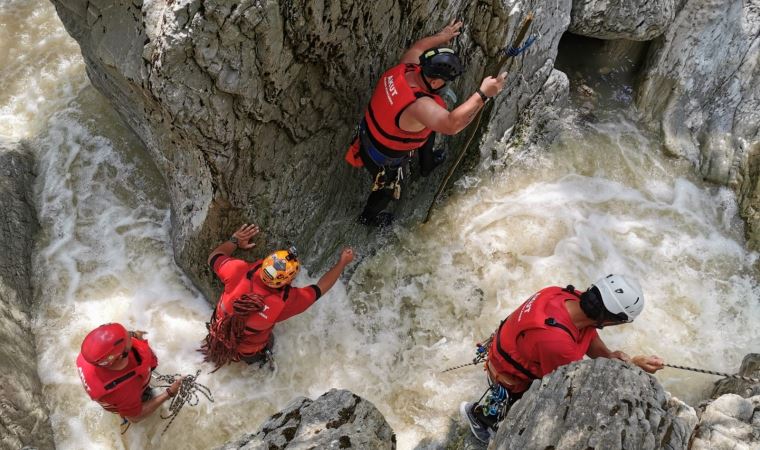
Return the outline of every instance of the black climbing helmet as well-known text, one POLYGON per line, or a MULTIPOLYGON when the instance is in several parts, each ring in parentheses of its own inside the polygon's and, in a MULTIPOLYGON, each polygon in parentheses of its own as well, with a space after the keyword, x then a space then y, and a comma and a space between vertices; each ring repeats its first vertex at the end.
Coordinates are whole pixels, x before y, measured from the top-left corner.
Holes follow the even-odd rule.
POLYGON ((424 51, 420 57, 420 64, 424 75, 429 78, 433 78, 442 79, 446 81, 452 81, 462 74, 464 69, 460 59, 452 49, 448 48, 434 48, 424 51))

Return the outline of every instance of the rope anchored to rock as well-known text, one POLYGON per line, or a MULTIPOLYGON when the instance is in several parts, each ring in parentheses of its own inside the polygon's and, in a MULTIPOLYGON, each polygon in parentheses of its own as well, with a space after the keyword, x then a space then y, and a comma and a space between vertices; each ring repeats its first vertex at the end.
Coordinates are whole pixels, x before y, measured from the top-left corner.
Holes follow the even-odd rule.
POLYGON ((714 371, 671 364, 664 364, 664 366, 678 369, 720 376, 737 379, 753 383, 760 383, 760 379, 748 377, 736 374, 731 374, 714 371))
MULTIPOLYGON (((525 39, 533 19, 533 14, 531 11, 523 21, 516 37, 511 45, 501 50, 502 56, 497 64, 497 71, 495 76, 498 76, 508 62, 505 72, 510 73, 515 56, 519 55, 532 45, 536 38, 531 35, 526 41, 525 39)), ((469 127, 471 131, 455 161, 447 173, 434 194, 433 199, 422 222, 423 224, 429 221, 434 206, 466 153, 475 136, 479 130, 480 122, 485 110, 488 109, 486 115, 490 114, 492 104, 485 106, 479 111, 475 120, 469 127)))
MULTIPOLYGON (((166 432, 182 408, 186 404, 193 406, 198 405, 200 399, 199 394, 203 396, 212 403, 214 402, 213 396, 208 387, 199 383, 196 381, 200 373, 199 369, 195 375, 188 375, 183 378, 178 391, 174 397, 172 397, 169 407, 170 414, 165 416, 161 413, 161 419, 171 419, 162 432, 161 437, 166 432)), ((157 386, 163 388, 169 388, 181 374, 167 375, 163 375, 153 372, 153 376, 157 382, 168 383, 157 386)))

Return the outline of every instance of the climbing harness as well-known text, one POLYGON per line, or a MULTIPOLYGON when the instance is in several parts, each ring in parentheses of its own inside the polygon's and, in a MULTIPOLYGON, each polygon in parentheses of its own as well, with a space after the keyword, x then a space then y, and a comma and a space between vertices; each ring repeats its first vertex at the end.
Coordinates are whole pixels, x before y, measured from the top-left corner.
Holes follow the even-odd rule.
MULTIPOLYGON (((498 70, 495 76, 498 76, 505 63, 509 62, 505 71, 509 73, 515 57, 523 52, 535 42, 536 38, 532 35, 521 45, 526 36, 533 19, 533 14, 531 11, 524 20, 518 33, 511 46, 502 50, 503 55, 497 64, 498 70)), ((493 101, 490 104, 482 108, 478 113, 473 125, 470 125, 471 132, 464 144, 462 150, 442 181, 434 195, 425 217, 422 223, 427 223, 431 216, 432 210, 437 200, 445 188, 456 169, 466 153, 474 137, 478 131, 479 125, 486 107, 492 107, 493 101)))
MULTIPOLYGON (((169 407, 170 414, 165 416, 161 413, 161 419, 171 419, 162 432, 161 437, 165 433, 185 404, 192 406, 198 405, 200 398, 199 393, 212 403, 214 402, 213 396, 208 387, 199 383, 196 381, 200 373, 199 369, 195 375, 188 375, 182 380, 179 390, 171 400, 169 407)), ((157 382, 168 383, 157 386, 163 388, 168 388, 175 380, 181 376, 180 374, 168 375, 163 375, 159 374, 154 371, 153 376, 157 382)))
POLYGON ((494 334, 492 334, 489 338, 482 343, 476 343, 475 358, 469 363, 456 366, 444 370, 439 373, 444 373, 466 367, 480 364, 485 360, 488 354, 488 349, 492 341, 494 334))
POLYGON ((664 364, 664 366, 678 369, 708 374, 733 378, 753 383, 760 383, 760 379, 747 377, 736 374, 731 374, 719 372, 696 368, 688 367, 679 365, 669 364, 664 364))
POLYGON ((373 182, 372 189, 373 192, 383 189, 393 190, 393 198, 399 201, 401 193, 401 183, 403 179, 403 167, 391 168, 383 167, 376 175, 373 182), (390 176, 386 176, 386 169, 393 172, 395 169, 396 175, 394 180, 391 173, 390 176))

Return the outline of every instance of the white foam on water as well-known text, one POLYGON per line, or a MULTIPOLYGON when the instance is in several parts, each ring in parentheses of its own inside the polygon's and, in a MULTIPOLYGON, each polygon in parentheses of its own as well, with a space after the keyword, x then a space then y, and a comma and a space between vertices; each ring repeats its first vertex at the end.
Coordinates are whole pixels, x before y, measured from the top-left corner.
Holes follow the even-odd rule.
POLYGON ((0 79, 0 137, 12 141, 33 137, 44 127, 49 116, 66 105, 87 83, 82 59, 76 42, 67 34, 59 20, 51 3, 43 0, 36 1, 24 0, 4 0, 0 5, 0 79))
MULTIPOLYGON (((760 315, 754 253, 745 250, 733 192, 700 184, 688 166, 662 157, 656 143, 625 118, 616 118, 588 129, 568 128, 558 144, 537 154, 521 154, 495 177, 472 174, 458 183, 460 192, 434 211, 433 221, 425 227, 399 231, 400 241, 383 249, 358 269, 347 291, 340 283, 307 312, 276 326, 277 371, 271 373, 234 365, 210 375, 197 352, 211 309, 172 261, 168 202, 160 176, 102 98, 87 87, 76 43, 67 38, 49 3, 17 0, 0 4, 0 58, 11 63, 0 68, 0 136, 10 139, 29 138, 39 151, 37 206, 43 230, 34 255, 35 289, 40 306, 35 322, 39 368, 59 449, 210 448, 251 431, 296 396, 316 397, 332 387, 349 389, 375 403, 396 431, 400 449, 430 446, 449 429, 460 401, 476 398, 485 388, 483 371, 473 366, 441 375, 440 370, 472 360, 475 341, 487 337, 503 318, 538 288, 573 283, 582 288, 606 272, 624 272, 640 278, 649 304, 635 324, 602 330, 608 345, 633 353, 656 353, 675 363, 734 372, 745 352, 757 351, 759 332, 753 321, 760 315), (200 381, 211 388, 217 402, 184 409, 164 437, 159 436, 166 423, 155 415, 120 435, 118 418, 87 398, 73 365, 83 337, 90 329, 109 320, 147 331, 162 373, 190 373, 204 368, 200 381)), ((669 391, 691 402, 707 393, 714 377, 667 369, 656 375, 669 391)), ((303 272, 295 284, 304 286, 316 279, 303 272)))

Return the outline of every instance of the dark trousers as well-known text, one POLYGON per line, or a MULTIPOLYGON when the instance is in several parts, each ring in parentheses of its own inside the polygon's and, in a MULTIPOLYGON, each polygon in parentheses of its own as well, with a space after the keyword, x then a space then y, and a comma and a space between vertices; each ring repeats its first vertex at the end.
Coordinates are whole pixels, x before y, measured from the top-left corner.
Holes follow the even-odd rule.
POLYGON ((274 342, 274 336, 270 335, 269 341, 267 343, 264 349, 256 353, 249 355, 242 355, 240 360, 250 365, 257 363, 262 364, 266 362, 271 354, 274 342))
MULTIPOLYGON (((390 204, 393 199, 393 190, 389 189, 379 189, 379 190, 371 192, 361 215, 365 220, 372 220, 390 204)), ((423 146, 418 149, 420 168, 420 172, 422 176, 427 176, 431 173, 435 166, 434 162, 433 149, 435 141, 435 133, 432 133, 423 146)), ((365 167, 370 174, 374 183, 377 173, 381 171, 382 167, 377 165, 369 156, 363 145, 360 145, 359 152, 365 167)), ((385 167, 387 177, 395 179, 396 170, 401 169, 405 164, 394 168, 390 167, 385 167)))

